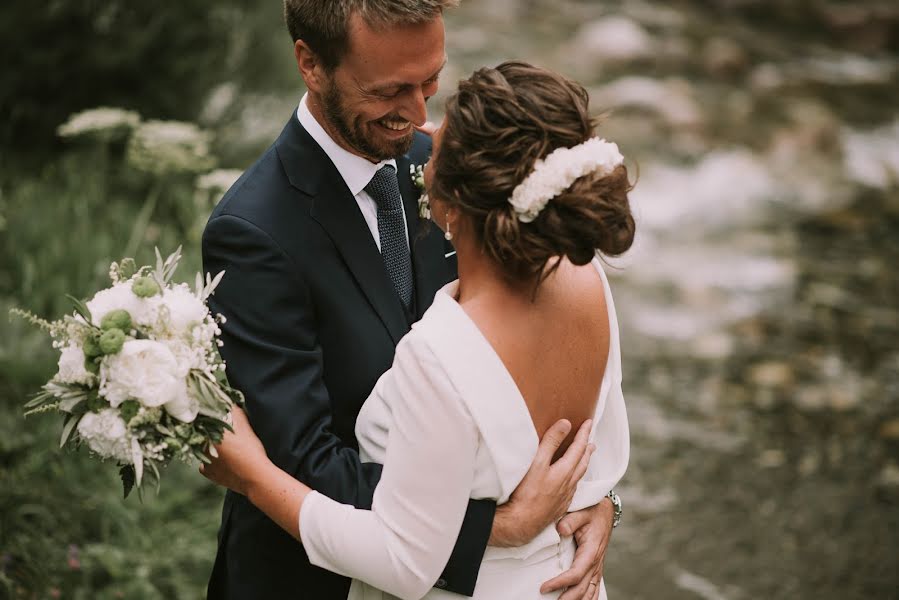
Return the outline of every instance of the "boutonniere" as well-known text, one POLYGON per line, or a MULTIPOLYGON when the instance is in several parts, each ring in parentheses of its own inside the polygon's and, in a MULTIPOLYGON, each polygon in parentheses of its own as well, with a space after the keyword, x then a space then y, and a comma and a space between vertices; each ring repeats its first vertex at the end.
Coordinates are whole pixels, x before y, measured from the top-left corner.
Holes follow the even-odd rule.
POLYGON ((410 165, 410 176, 415 187, 421 192, 418 201, 418 213, 420 218, 427 219, 431 218, 429 203, 429 198, 425 187, 424 176, 424 165, 410 165))

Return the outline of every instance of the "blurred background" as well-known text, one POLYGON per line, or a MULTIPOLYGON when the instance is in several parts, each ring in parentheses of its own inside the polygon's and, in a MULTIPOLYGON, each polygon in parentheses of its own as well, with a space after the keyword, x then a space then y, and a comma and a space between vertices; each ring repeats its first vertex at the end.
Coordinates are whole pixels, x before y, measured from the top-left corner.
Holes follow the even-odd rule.
MULTIPOLYGON (((893 0, 467 0, 447 17, 449 64, 432 107, 435 121, 458 80, 479 66, 517 57, 561 71, 588 86, 596 113, 609 111, 600 133, 620 144, 638 181, 632 198, 639 225, 636 246, 610 270, 623 334, 626 392, 632 429, 632 463, 619 491, 627 511, 610 547, 605 570, 611 597, 620 599, 899 598, 899 104, 899 5, 893 0)), ((277 0, 190 0, 161 4, 112 0, 55 0, 40 5, 7 1, 0 10, 0 45, 6 66, 0 76, 0 313, 17 305, 53 319, 71 309, 63 294, 86 296, 105 284, 110 261, 130 254, 147 263, 156 244, 165 253, 184 243, 183 279, 199 269, 199 237, 208 214, 223 191, 277 135, 303 93, 277 0)), ((86 454, 56 450, 61 423, 48 416, 21 417, 23 401, 54 373, 56 357, 42 333, 0 317, 0 598, 202 598, 214 555, 222 494, 187 465, 169 468, 159 494, 123 501, 115 467, 98 467, 86 454)))

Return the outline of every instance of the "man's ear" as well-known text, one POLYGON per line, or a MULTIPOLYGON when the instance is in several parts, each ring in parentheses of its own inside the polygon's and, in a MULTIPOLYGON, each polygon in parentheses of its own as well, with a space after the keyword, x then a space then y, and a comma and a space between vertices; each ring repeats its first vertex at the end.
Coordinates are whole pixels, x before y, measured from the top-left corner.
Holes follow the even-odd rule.
POLYGON ((312 50, 304 40, 296 40, 294 47, 294 53, 298 69, 308 89, 315 93, 320 93, 322 89, 326 76, 324 68, 318 57, 312 50))

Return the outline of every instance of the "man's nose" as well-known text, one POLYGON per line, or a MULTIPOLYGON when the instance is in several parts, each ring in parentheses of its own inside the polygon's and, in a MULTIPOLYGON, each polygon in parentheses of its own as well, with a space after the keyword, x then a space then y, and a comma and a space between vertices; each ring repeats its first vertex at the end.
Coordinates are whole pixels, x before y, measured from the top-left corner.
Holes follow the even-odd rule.
POLYGON ((423 125, 427 119, 427 112, 426 99, 422 87, 416 87, 407 95, 407 99, 404 107, 404 117, 415 125, 423 125))

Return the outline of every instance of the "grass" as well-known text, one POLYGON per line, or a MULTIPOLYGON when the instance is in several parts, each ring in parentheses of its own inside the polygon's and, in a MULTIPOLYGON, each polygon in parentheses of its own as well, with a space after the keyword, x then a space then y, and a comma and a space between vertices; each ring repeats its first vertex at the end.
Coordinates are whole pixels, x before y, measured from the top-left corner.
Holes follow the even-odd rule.
POLYGON ((137 264, 151 264, 155 245, 165 254, 184 244, 184 258, 176 280, 189 280, 200 267, 199 234, 209 206, 198 206, 193 197, 193 175, 179 175, 156 181, 130 169, 123 159, 121 148, 74 145, 35 174, 13 180, 9 173, 0 173, 0 331, 0 596, 18 599, 202 598, 215 553, 222 493, 188 465, 172 465, 163 476, 161 493, 147 492, 142 501, 135 494, 124 501, 115 464, 100 464, 85 451, 59 450, 60 419, 52 415, 22 416, 22 405, 55 371, 56 354, 45 335, 19 320, 4 317, 16 305, 53 319, 72 309, 64 294, 86 297, 107 284, 109 263, 120 258, 131 238, 138 242, 137 264), (157 193, 158 203, 148 200, 157 193))

